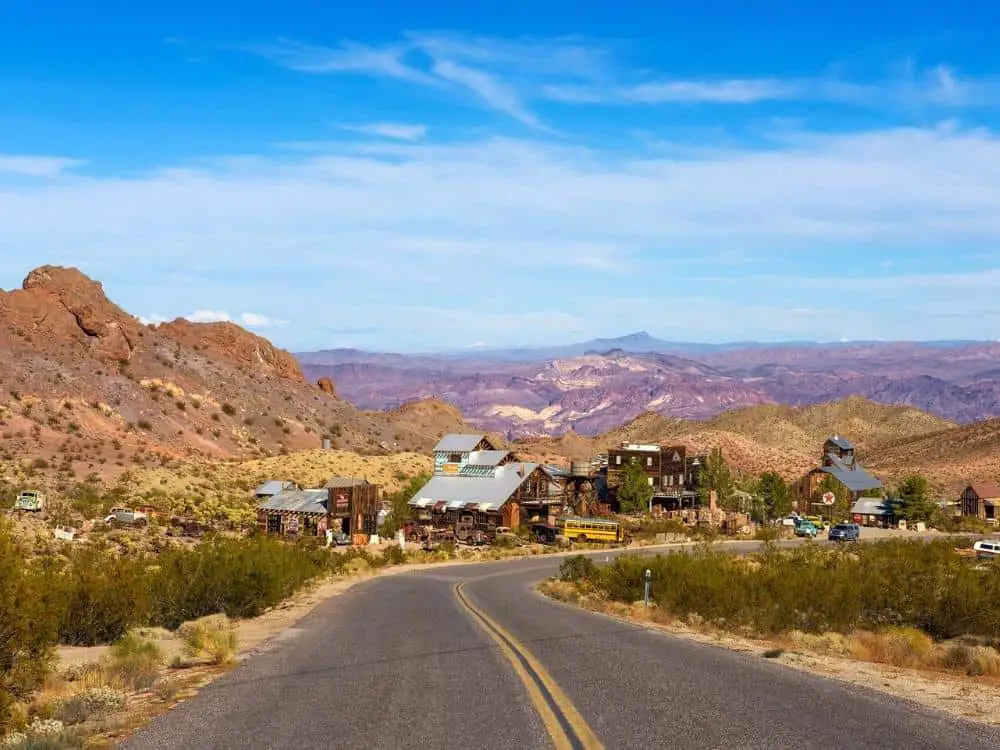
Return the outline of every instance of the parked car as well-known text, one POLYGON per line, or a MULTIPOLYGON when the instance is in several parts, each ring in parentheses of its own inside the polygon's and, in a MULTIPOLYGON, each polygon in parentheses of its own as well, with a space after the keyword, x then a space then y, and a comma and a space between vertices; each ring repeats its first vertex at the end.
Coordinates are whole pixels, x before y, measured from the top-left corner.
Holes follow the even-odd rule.
POLYGON ((842 523, 832 526, 828 533, 828 540, 833 541, 858 541, 860 537, 860 526, 850 523, 842 523))
POLYGON ((802 520, 795 526, 795 536, 814 538, 818 535, 819 530, 811 521, 802 520))
POLYGON ((825 520, 819 516, 812 515, 810 516, 805 516, 805 520, 810 522, 820 530, 824 529, 827 525, 825 520))
POLYGON ((43 493, 32 490, 20 491, 16 499, 14 508, 17 510, 32 512, 40 512, 44 510, 45 504, 45 497, 43 493))
POLYGON ((148 525, 148 518, 146 514, 129 508, 118 507, 120 508, 112 508, 108 516, 104 519, 105 523, 114 526, 121 525, 142 527, 148 525))

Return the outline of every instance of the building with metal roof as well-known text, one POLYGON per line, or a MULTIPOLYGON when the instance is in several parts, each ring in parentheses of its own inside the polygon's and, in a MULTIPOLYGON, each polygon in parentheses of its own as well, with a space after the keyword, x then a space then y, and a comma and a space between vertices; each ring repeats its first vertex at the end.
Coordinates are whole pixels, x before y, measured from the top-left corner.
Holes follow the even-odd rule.
POLYGON ((258 503, 258 510, 324 515, 328 512, 327 503, 329 495, 327 489, 296 489, 285 491, 265 499, 258 503))
POLYGON ((433 449, 433 453, 468 453, 479 450, 495 450, 496 448, 489 440, 485 433, 463 434, 454 433, 445 435, 433 449))
POLYGON ((297 489, 297 485, 292 481, 271 480, 263 483, 254 490, 255 497, 260 498, 270 497, 278 494, 286 490, 293 489, 297 489))
POLYGON ((894 515, 892 507, 880 498, 860 498, 853 505, 851 509, 852 520, 856 523, 867 526, 888 527, 892 522, 894 515))
POLYGON ((883 483, 857 462, 854 445, 850 440, 836 434, 824 443, 820 466, 810 471, 793 486, 799 512, 810 512, 819 502, 818 494, 823 481, 826 477, 830 477, 844 487, 852 504, 860 500, 861 494, 883 490, 883 483))

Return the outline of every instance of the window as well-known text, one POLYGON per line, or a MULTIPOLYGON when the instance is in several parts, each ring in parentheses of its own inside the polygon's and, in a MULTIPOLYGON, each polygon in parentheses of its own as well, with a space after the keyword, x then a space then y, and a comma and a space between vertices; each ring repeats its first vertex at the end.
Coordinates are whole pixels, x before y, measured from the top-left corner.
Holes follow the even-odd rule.
POLYGON ((620 465, 621 463, 621 455, 616 455, 615 460, 616 465, 620 465))
POLYGON ((652 486, 654 482, 654 481, 653 477, 648 477, 648 482, 650 486, 652 486))
POLYGON ((450 453, 448 457, 448 463, 460 463, 462 459, 462 453, 450 453))
POLYGON ((668 486, 673 486, 673 475, 668 475, 667 478, 667 482, 668 486))
POLYGON ((652 457, 647 457, 647 467, 651 467, 653 463, 653 461, 652 457))

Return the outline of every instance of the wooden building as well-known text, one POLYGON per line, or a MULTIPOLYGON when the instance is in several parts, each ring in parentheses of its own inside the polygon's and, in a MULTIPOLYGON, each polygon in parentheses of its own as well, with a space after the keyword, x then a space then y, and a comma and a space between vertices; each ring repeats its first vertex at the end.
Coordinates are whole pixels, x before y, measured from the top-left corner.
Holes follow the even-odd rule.
POLYGON ((686 445, 665 446, 654 444, 626 444, 608 451, 607 486, 612 496, 621 482, 625 471, 630 463, 635 462, 642 468, 653 491, 652 505, 675 508, 692 507, 699 504, 699 492, 700 474, 707 457, 703 455, 689 455, 686 445))
POLYGON ((358 478, 333 477, 320 489, 300 489, 295 486, 265 497, 257 505, 258 526, 262 531, 272 534, 307 536, 323 536, 327 530, 363 535, 376 534, 378 513, 381 507, 379 486, 358 478))
POLYGON ((824 443, 820 466, 810 471, 793 485, 793 492, 799 513, 811 513, 819 503, 819 489, 826 477, 831 477, 844 487, 850 504, 854 504, 866 493, 884 490, 881 481, 867 472, 857 460, 855 447, 850 440, 835 434, 824 443))
POLYGON ((433 476, 408 503, 415 511, 419 521, 441 528, 451 526, 461 521, 486 531, 499 526, 514 528, 535 519, 547 519, 553 512, 561 510, 566 494, 558 473, 540 464, 520 461, 512 452, 496 449, 483 434, 464 435, 452 434, 444 437, 434 449, 435 465, 433 476))
POLYGON ((962 491, 960 502, 961 515, 978 518, 989 523, 996 523, 1000 517, 1000 485, 989 482, 977 482, 969 485, 962 491))

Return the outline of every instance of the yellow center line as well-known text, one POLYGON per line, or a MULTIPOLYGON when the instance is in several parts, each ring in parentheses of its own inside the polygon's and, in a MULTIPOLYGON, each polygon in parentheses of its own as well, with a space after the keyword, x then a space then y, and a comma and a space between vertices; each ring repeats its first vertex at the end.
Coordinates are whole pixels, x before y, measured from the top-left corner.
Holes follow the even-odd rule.
POLYGON ((527 690, 530 698, 557 750, 576 748, 587 750, 603 750, 603 745, 570 700, 547 671, 528 649, 506 630, 465 597, 462 589, 466 581, 455 585, 455 595, 460 604, 470 612, 478 623, 498 645, 501 651, 511 664, 527 690), (561 713, 564 720, 576 737, 571 737, 566 731, 556 712, 561 713), (534 677, 523 665, 528 665, 534 677))

